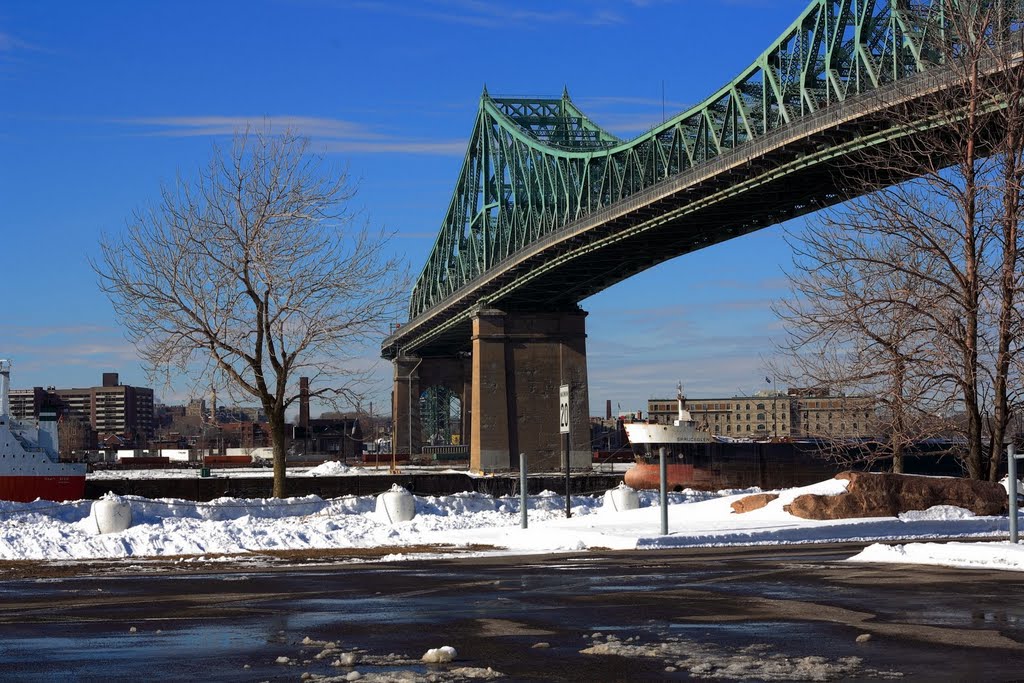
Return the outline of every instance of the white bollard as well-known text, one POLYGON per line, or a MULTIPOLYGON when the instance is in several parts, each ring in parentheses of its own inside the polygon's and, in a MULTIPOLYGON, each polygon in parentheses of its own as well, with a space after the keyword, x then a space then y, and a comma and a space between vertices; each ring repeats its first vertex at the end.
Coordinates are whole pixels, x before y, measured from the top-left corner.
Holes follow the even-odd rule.
POLYGON ((385 521, 392 523, 410 521, 415 515, 415 502, 414 497, 408 490, 395 484, 390 490, 376 496, 375 513, 385 521))
POLYGON ((98 533, 103 534, 122 532, 132 525, 132 515, 129 503, 116 498, 104 498, 93 502, 90 515, 96 526, 98 533))
POLYGON ((604 495, 603 504, 603 508, 615 511, 637 509, 639 506, 639 496, 635 489, 626 485, 625 483, 621 483, 618 487, 606 491, 604 495))

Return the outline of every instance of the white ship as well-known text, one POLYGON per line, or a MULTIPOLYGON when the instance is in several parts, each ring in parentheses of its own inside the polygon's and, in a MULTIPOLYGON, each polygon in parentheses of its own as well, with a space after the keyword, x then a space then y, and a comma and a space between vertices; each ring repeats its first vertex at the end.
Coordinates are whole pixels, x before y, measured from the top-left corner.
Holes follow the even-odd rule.
POLYGON ((707 431, 700 429, 686 408, 681 382, 677 388, 677 418, 670 424, 663 424, 647 422, 633 422, 624 424, 628 439, 633 446, 638 455, 656 456, 659 447, 664 446, 673 451, 672 447, 681 444, 707 443, 716 441, 715 437, 707 431))
POLYGON ((59 461, 57 419, 55 410, 41 410, 35 425, 24 424, 11 418, 9 398, 11 362, 0 358, 0 500, 29 502, 39 498, 56 501, 82 499, 84 492, 87 465, 83 463, 67 463, 59 461))

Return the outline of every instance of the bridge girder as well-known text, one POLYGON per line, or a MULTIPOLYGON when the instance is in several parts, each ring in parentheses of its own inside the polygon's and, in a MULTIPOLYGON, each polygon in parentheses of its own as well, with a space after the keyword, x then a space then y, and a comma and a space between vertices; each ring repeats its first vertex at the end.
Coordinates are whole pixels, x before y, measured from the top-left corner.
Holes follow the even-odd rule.
POLYGON ((567 309, 587 297, 663 261, 835 203, 847 197, 834 171, 846 156, 866 146, 891 144, 907 131, 894 130, 886 115, 888 106, 901 106, 934 93, 949 34, 942 1, 815 0, 751 66, 704 102, 631 141, 621 141, 601 129, 574 106, 566 92, 560 99, 492 98, 484 92, 461 173, 438 238, 410 298, 409 323, 384 341, 382 355, 446 353, 466 348, 471 308, 493 305, 506 310, 567 309))

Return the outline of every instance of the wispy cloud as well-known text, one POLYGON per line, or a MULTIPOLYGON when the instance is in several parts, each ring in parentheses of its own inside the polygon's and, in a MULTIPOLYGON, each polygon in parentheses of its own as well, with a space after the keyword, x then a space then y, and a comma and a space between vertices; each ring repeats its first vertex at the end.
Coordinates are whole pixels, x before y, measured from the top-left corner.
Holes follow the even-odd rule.
POLYGON ((576 103, 587 112, 588 108, 599 109, 604 109, 612 107, 629 106, 627 107, 661 108, 663 104, 668 112, 679 112, 690 108, 694 104, 667 100, 663 101, 657 97, 594 96, 580 98, 576 103))
POLYGON ((72 336, 81 336, 95 334, 109 334, 117 331, 107 326, 98 325, 81 324, 73 325, 30 326, 24 325, 5 326, 4 335, 9 339, 37 340, 42 337, 67 335, 72 336))
POLYGON ((142 117, 118 119, 114 122, 148 128, 147 134, 179 137, 218 135, 231 135, 237 131, 247 128, 263 128, 269 125, 279 128, 291 128, 311 137, 377 139, 384 137, 367 129, 363 124, 337 119, 288 115, 274 116, 230 116, 206 115, 196 116, 142 117))
POLYGON ((30 53, 46 53, 50 51, 43 47, 29 42, 9 32, 0 29, 0 78, 6 78, 26 62, 30 53))
POLYGON ((43 51, 41 47, 37 46, 19 38, 10 33, 0 30, 0 54, 11 53, 22 51, 43 51))
POLYGON ((423 140, 399 138, 375 131, 361 123, 340 119, 291 115, 269 116, 245 116, 201 115, 193 116, 141 117, 113 119, 113 123, 136 128, 140 134, 169 137, 230 136, 246 128, 261 129, 271 126, 277 129, 289 128, 312 139, 326 151, 332 153, 340 152, 393 153, 448 156, 460 156, 465 153, 466 140, 423 140))
POLYGON ((622 15, 608 6, 598 7, 587 7, 581 10, 567 8, 560 4, 550 5, 540 9, 526 7, 521 3, 495 3, 482 0, 430 0, 418 3, 400 3, 359 0, 342 4, 347 7, 385 13, 392 15, 399 13, 405 16, 444 22, 489 28, 508 27, 512 26, 525 28, 556 23, 575 25, 602 26, 622 24, 625 20, 622 15))

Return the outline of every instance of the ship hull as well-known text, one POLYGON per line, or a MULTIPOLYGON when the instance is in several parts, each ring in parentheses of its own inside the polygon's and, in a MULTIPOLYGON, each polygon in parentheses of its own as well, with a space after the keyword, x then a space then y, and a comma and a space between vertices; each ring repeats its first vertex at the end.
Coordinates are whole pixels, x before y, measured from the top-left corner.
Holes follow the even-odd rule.
MULTIPOLYGON (((624 473, 623 482, 634 489, 660 489, 660 464, 637 463, 624 473)), ((681 490, 687 488, 693 488, 696 480, 695 470, 693 464, 666 464, 667 490, 681 490)))
POLYGON ((634 480, 653 484, 637 488, 660 488, 658 450, 665 447, 668 471, 676 473, 669 476, 668 486, 670 490, 694 489, 699 490, 716 490, 757 486, 766 490, 805 485, 833 477, 842 467, 826 459, 817 448, 799 448, 790 443, 720 442, 703 444, 633 444, 638 456, 638 463, 625 473, 624 481, 634 480))
MULTIPOLYGON (((886 460, 851 462, 850 458, 841 463, 834 460, 835 447, 816 442, 723 442, 707 444, 651 444, 633 445, 639 462, 624 473, 624 482, 635 488, 660 488, 659 448, 666 447, 669 490, 695 489, 712 491, 758 487, 767 490, 808 485, 835 476, 838 472, 850 469, 883 471, 889 464, 886 460)), ((904 472, 911 474, 942 476, 961 476, 959 461, 948 455, 949 445, 930 445, 923 442, 904 455, 904 472)))
POLYGON ((54 501, 78 500, 83 498, 85 486, 85 475, 36 475, 24 476, 0 474, 0 500, 19 502, 30 502, 39 499, 54 501))

